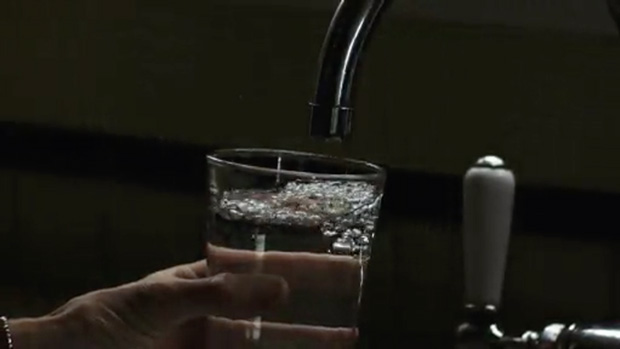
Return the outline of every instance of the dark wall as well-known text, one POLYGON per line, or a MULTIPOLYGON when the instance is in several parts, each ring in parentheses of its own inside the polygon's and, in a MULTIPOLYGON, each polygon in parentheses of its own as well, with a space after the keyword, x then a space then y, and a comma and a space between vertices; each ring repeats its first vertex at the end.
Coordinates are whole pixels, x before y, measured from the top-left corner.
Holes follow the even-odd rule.
POLYGON ((486 153, 497 153, 507 158, 518 173, 520 181, 577 188, 620 191, 620 165, 608 157, 620 147, 617 140, 620 82, 620 43, 616 36, 592 36, 493 26, 475 26, 431 22, 391 15, 380 25, 363 63, 354 137, 346 147, 312 144, 306 137, 308 99, 311 94, 317 56, 331 12, 284 6, 236 5, 218 1, 176 3, 90 0, 81 2, 61 1, 7 1, 2 5, 0 39, 5 48, 0 55, 1 78, 0 111, 1 119, 104 131, 115 134, 156 137, 202 144, 240 144, 306 149, 349 155, 413 170, 456 175, 475 158, 486 153))

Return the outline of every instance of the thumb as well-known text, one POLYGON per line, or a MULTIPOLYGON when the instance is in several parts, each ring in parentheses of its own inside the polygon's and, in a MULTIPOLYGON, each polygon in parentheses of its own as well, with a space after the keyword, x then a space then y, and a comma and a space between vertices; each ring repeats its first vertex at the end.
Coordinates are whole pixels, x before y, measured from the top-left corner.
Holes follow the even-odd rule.
POLYGON ((231 318, 245 318, 258 315, 284 302, 288 296, 288 286, 282 277, 262 274, 235 274, 223 273, 208 278, 195 280, 180 280, 178 285, 174 313, 174 317, 179 321, 185 321, 190 319, 207 315, 225 316, 231 318))

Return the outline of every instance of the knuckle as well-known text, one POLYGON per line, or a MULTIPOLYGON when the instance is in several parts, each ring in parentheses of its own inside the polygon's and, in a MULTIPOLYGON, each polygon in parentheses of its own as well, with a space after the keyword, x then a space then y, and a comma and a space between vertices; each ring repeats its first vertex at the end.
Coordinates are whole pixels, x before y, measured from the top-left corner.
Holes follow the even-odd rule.
POLYGON ((134 301, 142 305, 153 304, 162 304, 171 299, 176 298, 173 296, 179 292, 179 288, 176 284, 171 282, 154 281, 152 282, 142 282, 137 284, 133 291, 133 297, 134 301))
POLYGON ((102 301, 100 295, 96 293, 92 293, 77 297, 69 301, 66 305, 66 309, 81 316, 91 317, 97 314, 102 306, 102 301))
POLYGON ((77 328, 78 331, 90 331, 94 327, 96 320, 104 316, 105 312, 105 305, 99 294, 91 294, 86 296, 76 297, 66 304, 61 311, 57 314, 58 318, 66 320, 70 328, 77 328))

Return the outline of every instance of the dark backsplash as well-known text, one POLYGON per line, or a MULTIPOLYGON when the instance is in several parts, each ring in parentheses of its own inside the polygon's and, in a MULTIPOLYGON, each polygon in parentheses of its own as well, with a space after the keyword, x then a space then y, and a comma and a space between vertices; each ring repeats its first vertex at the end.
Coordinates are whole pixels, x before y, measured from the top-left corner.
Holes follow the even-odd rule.
MULTIPOLYGON (((205 155, 218 145, 204 146, 171 142, 163 139, 144 139, 91 132, 73 131, 56 127, 46 127, 0 121, 0 146, 3 152, 1 167, 29 170, 45 173, 111 180, 145 186, 153 189, 197 195, 205 194, 205 155)), ((516 194, 514 231, 524 231, 555 236, 588 239, 603 239, 618 240, 620 236, 611 229, 616 223, 615 215, 620 207, 620 194, 547 187, 525 186, 519 185, 516 194)), ((439 174, 421 173, 389 168, 383 207, 389 214, 458 225, 461 215, 461 177, 439 174)))

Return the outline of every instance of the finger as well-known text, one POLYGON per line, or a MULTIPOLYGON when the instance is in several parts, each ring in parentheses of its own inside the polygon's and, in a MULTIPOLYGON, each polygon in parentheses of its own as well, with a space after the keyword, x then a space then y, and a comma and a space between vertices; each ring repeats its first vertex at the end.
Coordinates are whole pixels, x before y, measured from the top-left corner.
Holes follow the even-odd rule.
POLYGON ((255 274, 251 275, 240 274, 236 275, 224 273, 209 278, 193 280, 180 280, 175 287, 176 293, 171 302, 173 316, 179 321, 184 321, 189 319, 206 315, 221 315, 233 318, 248 317, 261 314, 286 301, 288 294, 288 289, 284 280, 276 276, 255 274))
POLYGON ((207 264, 206 260, 202 260, 191 263, 179 265, 162 270, 149 275, 144 278, 147 280, 153 281, 162 280, 168 280, 171 278, 192 279, 205 278, 209 273, 207 264))
POLYGON ((175 271, 175 276, 185 279, 194 279, 203 278, 207 277, 208 273, 208 269, 207 265, 206 260, 203 259, 195 262, 178 266, 175 271))
POLYGON ((362 262, 350 256, 298 252, 280 252, 276 251, 258 252, 226 248, 208 244, 206 252, 212 274, 222 271, 237 273, 247 273, 258 272, 283 276, 291 291, 302 289, 329 293, 348 294, 359 292, 362 276, 362 262))
POLYGON ((254 348, 258 342, 262 347, 297 348, 320 348, 324 349, 335 348, 353 348, 357 340, 357 330, 353 328, 335 328, 293 324, 270 323, 266 322, 256 323, 245 320, 233 320, 215 317, 210 317, 207 326, 206 339, 209 347, 220 348, 254 348))

